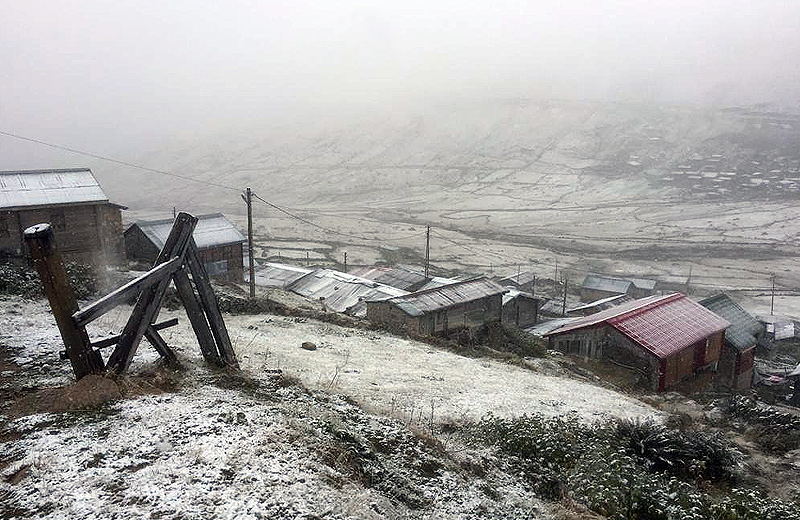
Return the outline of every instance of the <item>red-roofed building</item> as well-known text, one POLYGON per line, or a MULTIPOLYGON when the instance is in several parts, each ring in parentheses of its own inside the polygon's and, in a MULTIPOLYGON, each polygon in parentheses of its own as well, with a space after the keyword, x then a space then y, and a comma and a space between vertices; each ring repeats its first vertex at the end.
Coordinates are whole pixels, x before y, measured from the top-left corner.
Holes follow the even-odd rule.
POLYGON ((698 374, 712 374, 716 369, 725 330, 731 323, 681 294, 676 293, 664 296, 653 296, 632 301, 568 323, 547 334, 551 347, 566 353, 572 353, 594 358, 607 359, 619 364, 631 367, 647 376, 650 389, 660 391, 667 389, 685 379, 698 374))

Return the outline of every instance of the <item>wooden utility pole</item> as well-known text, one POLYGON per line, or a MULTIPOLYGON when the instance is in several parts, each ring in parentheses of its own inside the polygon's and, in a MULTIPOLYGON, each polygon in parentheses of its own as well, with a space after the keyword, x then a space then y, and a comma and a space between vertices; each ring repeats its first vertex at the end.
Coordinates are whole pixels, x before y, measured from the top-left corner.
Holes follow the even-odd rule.
POLYGON ((425 264, 424 275, 426 279, 429 277, 429 273, 430 251, 430 226, 427 226, 426 237, 426 245, 425 260, 425 264))
POLYGON ((347 252, 344 252, 344 272, 347 273, 347 252))
POLYGON ((566 299, 567 295, 568 279, 565 274, 564 281, 564 288, 562 306, 562 316, 566 316, 566 299))
POLYGON ((535 296, 536 277, 535 273, 533 276, 533 279, 531 287, 531 295, 534 296, 535 296))
POLYGON ((555 291, 557 284, 557 280, 558 264, 557 257, 555 260, 555 267, 553 279, 553 290, 555 291))
POLYGON ((248 221, 248 246, 249 280, 249 288, 250 298, 255 298, 255 286, 254 263, 253 227, 252 216, 252 195, 251 188, 247 186, 246 191, 247 217, 248 221))
POLYGON ((771 300, 770 315, 774 315, 774 308, 775 288, 775 274, 773 273, 771 277, 772 279, 772 285, 771 300))
POLYGON ((690 268, 688 277, 686 283, 686 292, 688 295, 689 291, 689 288, 691 280, 692 274, 692 265, 690 265, 690 268))

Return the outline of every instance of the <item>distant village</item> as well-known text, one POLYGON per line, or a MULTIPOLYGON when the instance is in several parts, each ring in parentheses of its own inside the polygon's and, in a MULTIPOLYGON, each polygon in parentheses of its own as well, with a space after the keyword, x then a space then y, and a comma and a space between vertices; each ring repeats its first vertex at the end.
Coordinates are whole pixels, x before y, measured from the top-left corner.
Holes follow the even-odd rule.
MULTIPOLYGON (((689 393, 706 390, 742 392, 757 391, 762 396, 800 406, 800 365, 791 348, 799 343, 795 318, 775 315, 753 315, 730 295, 721 293, 697 301, 686 295, 683 286, 652 279, 589 273, 572 290, 579 293, 580 304, 568 303, 566 283, 540 278, 535 272, 518 270, 500 275, 470 274, 449 277, 431 276, 417 266, 351 266, 345 270, 270 262, 256 265, 254 285, 286 290, 320 304, 324 310, 366 319, 391 331, 422 336, 448 336, 474 332, 494 322, 517 328, 555 353, 606 362, 635 378, 642 390, 658 392, 677 390, 689 393)), ((173 219, 137 221, 124 228, 122 214, 126 207, 110 202, 89 168, 0 172, 0 255, 10 263, 25 258, 23 230, 41 222, 50 222, 59 248, 66 259, 93 265, 148 269, 161 251, 173 225, 173 219)), ((246 237, 223 214, 200 215, 193 236, 198 255, 208 275, 223 282, 241 284, 250 281, 246 266, 246 237)))

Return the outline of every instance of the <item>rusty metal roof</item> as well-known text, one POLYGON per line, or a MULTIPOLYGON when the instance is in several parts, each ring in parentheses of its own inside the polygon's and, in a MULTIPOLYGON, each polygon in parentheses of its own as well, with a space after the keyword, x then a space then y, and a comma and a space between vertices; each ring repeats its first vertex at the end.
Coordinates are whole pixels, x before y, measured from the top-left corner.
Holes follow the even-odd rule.
POLYGON ((425 282, 426 278, 423 274, 409 269, 398 267, 363 267, 349 270, 349 274, 372 280, 387 285, 401 289, 406 290, 425 282))
POLYGON ((764 328, 758 320, 747 312, 727 295, 723 293, 701 300, 699 303, 713 312, 729 321, 732 325, 726 329, 725 336, 725 340, 733 347, 739 351, 743 351, 755 346, 758 335, 762 332, 764 328))
POLYGON ((108 202, 108 198, 93 175, 90 169, 86 168, 71 169, 32 170, 4 171, 0 172, 0 208, 7 210, 20 208, 67 204, 102 202, 108 202))
POLYGON ((658 357, 663 358, 673 354, 712 334, 726 329, 730 323, 699 304, 678 293, 664 296, 653 296, 637 300, 582 318, 551 331, 548 335, 556 335, 602 324, 610 325, 658 357))
POLYGON ((412 316, 420 316, 426 313, 441 310, 483 298, 506 293, 509 290, 486 278, 479 278, 419 291, 403 296, 392 298, 388 300, 406 313, 412 316))
MULTIPOLYGON (((245 242, 245 238, 235 227, 231 222, 220 213, 197 216, 198 220, 193 235, 197 248, 201 249, 245 242)), ((163 248, 165 242, 172 228, 174 219, 166 219, 153 221, 138 221, 132 226, 138 226, 146 236, 159 250, 163 248)))

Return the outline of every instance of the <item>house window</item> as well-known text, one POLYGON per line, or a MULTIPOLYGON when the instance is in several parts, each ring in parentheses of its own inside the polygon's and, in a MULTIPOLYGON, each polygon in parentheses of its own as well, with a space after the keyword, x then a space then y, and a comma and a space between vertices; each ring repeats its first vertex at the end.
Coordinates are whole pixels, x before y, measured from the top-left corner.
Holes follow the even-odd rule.
POLYGON ((228 260, 220 260, 222 261, 211 262, 205 263, 205 267, 206 271, 209 276, 213 276, 226 273, 228 272, 228 260))

